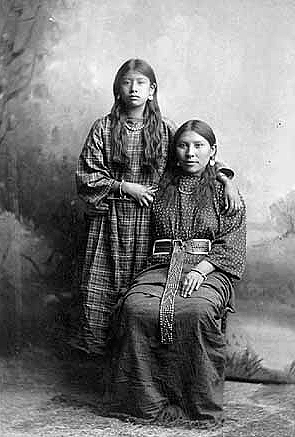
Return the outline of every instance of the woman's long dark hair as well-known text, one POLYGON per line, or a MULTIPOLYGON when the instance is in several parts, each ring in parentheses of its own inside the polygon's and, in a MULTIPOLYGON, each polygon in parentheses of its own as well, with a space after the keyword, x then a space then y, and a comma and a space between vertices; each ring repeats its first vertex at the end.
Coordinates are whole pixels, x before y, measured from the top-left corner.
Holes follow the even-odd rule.
POLYGON ((125 108, 120 95, 120 87, 122 79, 128 72, 133 71, 139 72, 148 78, 151 84, 155 86, 155 90, 153 96, 153 100, 148 100, 145 107, 143 115, 144 121, 144 127, 142 132, 143 136, 143 146, 144 144, 143 155, 141 158, 143 171, 152 172, 157 170, 159 166, 159 160, 161 156, 161 136, 162 118, 157 98, 157 83, 154 71, 148 63, 140 59, 130 59, 121 66, 116 75, 113 85, 113 92, 115 101, 111 110, 111 133, 112 155, 112 161, 117 165, 126 169, 130 168, 130 159, 127 152, 127 133, 125 123, 127 117, 125 108))
MULTIPOLYGON (((160 183, 160 188, 159 193, 160 197, 165 197, 168 201, 168 203, 174 199, 176 195, 180 177, 184 175, 181 169, 178 165, 176 154, 176 147, 182 134, 185 132, 192 131, 200 135, 208 141, 211 147, 217 147, 215 134, 210 126, 202 120, 189 120, 179 127, 175 134, 173 143, 169 151, 168 157, 167 168, 165 174, 160 183)), ((199 189, 201 201, 205 203, 207 198, 212 195, 215 190, 216 171, 215 166, 212 166, 208 163, 203 173, 202 173, 198 189, 199 189)))

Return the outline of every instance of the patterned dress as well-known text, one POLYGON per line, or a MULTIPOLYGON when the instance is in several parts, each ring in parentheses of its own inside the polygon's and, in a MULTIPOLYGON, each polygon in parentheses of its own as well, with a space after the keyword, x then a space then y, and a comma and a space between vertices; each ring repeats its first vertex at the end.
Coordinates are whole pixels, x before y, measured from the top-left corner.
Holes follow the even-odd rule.
MULTIPOLYGON (((154 227, 154 239, 175 239, 188 240, 194 238, 210 239, 212 243, 212 250, 206 255, 186 254, 183 266, 183 275, 205 258, 216 268, 189 298, 182 298, 178 293, 175 299, 174 310, 173 343, 167 344, 161 343, 159 314, 161 298, 165 287, 169 262, 169 255, 151 256, 151 266, 136 277, 131 288, 119 301, 112 324, 110 378, 110 384, 108 388, 108 401, 113 412, 118 412, 153 420, 161 417, 161 414, 169 404, 177 407, 188 420, 218 422, 222 419, 224 374, 225 368, 225 339, 220 327, 220 319, 233 297, 233 281, 240 278, 245 268, 246 241, 245 207, 240 211, 232 215, 222 215, 223 202, 223 186, 216 181, 214 195, 204 201, 200 199, 199 182, 197 178, 183 177, 179 182, 179 186, 184 194, 178 191, 169 203, 165 196, 156 198, 153 205, 154 227)), ((180 280, 178 292, 183 284, 180 280)))
POLYGON ((168 146, 172 140, 175 129, 172 123, 166 121, 162 121, 162 151, 157 174, 153 175, 146 174, 142 171, 141 162, 143 150, 142 131, 127 130, 128 139, 127 150, 131 165, 130 171, 123 171, 113 165, 111 158, 111 122, 110 115, 96 121, 91 129, 79 158, 76 177, 79 196, 90 206, 88 217, 88 240, 82 274, 81 287, 84 315, 78 336, 80 340, 80 347, 84 348, 89 352, 100 354, 104 352, 109 323, 110 314, 114 305, 117 301, 119 290, 129 285, 133 277, 145 266, 149 250, 150 240, 150 217, 151 209, 141 207, 132 200, 116 198, 110 194, 115 180, 139 183, 145 185, 157 184, 164 170, 167 158, 168 146))

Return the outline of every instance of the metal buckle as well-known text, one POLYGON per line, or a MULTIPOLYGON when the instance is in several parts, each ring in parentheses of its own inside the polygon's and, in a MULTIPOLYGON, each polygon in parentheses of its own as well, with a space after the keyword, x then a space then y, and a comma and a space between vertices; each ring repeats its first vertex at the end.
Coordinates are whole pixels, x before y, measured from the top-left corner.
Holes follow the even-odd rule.
POLYGON ((187 253, 192 254, 200 255, 207 254, 211 251, 211 241, 208 239, 191 239, 186 242, 185 249, 187 253))
POLYGON ((184 249, 186 253, 194 255, 203 255, 208 254, 211 250, 211 241, 208 239, 192 239, 184 242, 180 239, 159 239, 154 242, 152 251, 152 255, 171 255, 174 247, 178 243, 180 247, 184 249), (156 246, 161 247, 161 243, 170 247, 169 251, 166 250, 158 251, 156 246))
POLYGON ((172 248, 173 240, 169 239, 158 239, 160 240, 155 240, 154 245, 153 243, 152 255, 167 255, 171 254, 172 250, 172 248), (168 253, 168 251, 156 252, 155 254, 157 243, 159 244, 160 242, 165 243, 171 244, 171 249, 168 253))

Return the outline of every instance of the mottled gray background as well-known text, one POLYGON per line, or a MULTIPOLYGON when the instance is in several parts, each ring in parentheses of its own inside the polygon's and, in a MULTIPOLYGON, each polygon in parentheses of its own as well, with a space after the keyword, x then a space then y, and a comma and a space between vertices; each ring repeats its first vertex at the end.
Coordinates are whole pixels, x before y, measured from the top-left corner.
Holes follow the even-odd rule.
POLYGON ((295 157, 294 137, 295 133, 295 102, 294 98, 295 56, 295 6, 292 0, 227 0, 223 1, 207 0, 149 0, 97 1, 85 0, 63 17, 67 23, 64 35, 55 48, 43 74, 52 96, 51 105, 44 109, 44 123, 50 128, 55 123, 63 129, 74 124, 78 130, 78 136, 72 144, 64 144, 77 154, 91 121, 109 111, 112 104, 112 81, 119 66, 128 58, 137 57, 145 59, 154 67, 159 83, 160 104, 163 114, 179 123, 194 117, 208 121, 214 128, 218 136, 220 148, 219 156, 231 165, 236 171, 238 182, 247 200, 249 220, 254 221, 264 221, 268 216, 270 202, 294 187, 293 164, 295 157))
POLYGON ((0 143, 0 279, 2 294, 0 300, 0 326, 4 333, 1 340, 5 345, 29 343, 39 336, 42 340, 60 321, 67 322, 72 318, 72 298, 77 292, 77 246, 81 245, 83 225, 79 203, 76 197, 74 176, 76 161, 88 131, 94 120, 108 112, 113 104, 112 85, 115 74, 122 63, 132 57, 144 58, 152 65, 158 78, 160 103, 163 114, 179 124, 190 118, 201 118, 213 126, 218 138, 220 159, 228 163, 236 172, 235 178, 246 200, 248 213, 248 264, 244 279, 237 288, 238 314, 230 317, 233 328, 229 329, 230 343, 240 350, 250 347, 272 367, 288 367, 295 359, 294 313, 295 309, 295 181, 293 167, 295 159, 295 96, 295 3, 290 0, 161 0, 82 1, 72 0, 18 0, 17 29, 14 35, 11 24, 5 35, 10 1, 2 0, 0 6, 1 47, 12 40, 2 58, 4 78, 0 78, 0 108, 10 91, 21 89, 11 96, 0 124, 0 135, 6 125, 7 131, 0 143), (22 89, 22 74, 28 79, 22 89), (25 48, 20 56, 19 47, 25 48))

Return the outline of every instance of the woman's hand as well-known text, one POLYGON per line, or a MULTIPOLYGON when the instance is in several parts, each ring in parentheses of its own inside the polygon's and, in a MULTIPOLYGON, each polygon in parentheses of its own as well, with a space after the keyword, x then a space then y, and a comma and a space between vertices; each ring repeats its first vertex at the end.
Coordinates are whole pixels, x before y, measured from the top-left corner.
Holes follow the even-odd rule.
POLYGON ((121 189, 124 194, 126 194, 131 197, 135 200, 143 207, 149 207, 152 203, 154 199, 155 194, 157 190, 157 187, 151 186, 145 186, 141 184, 136 183, 126 182, 124 181, 122 184, 121 189))
POLYGON ((192 270, 185 276, 183 286, 180 292, 180 296, 187 298, 191 296, 191 295, 194 291, 199 289, 204 280, 204 276, 203 276, 198 272, 194 270, 192 270))
POLYGON ((224 194, 225 208, 223 212, 224 213, 231 214, 240 210, 242 206, 241 199, 240 197, 238 188, 235 183, 231 180, 227 178, 226 177, 226 182, 224 179, 224 194))

